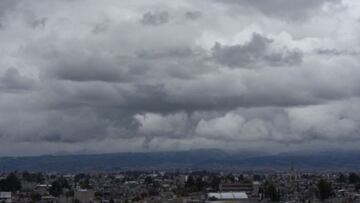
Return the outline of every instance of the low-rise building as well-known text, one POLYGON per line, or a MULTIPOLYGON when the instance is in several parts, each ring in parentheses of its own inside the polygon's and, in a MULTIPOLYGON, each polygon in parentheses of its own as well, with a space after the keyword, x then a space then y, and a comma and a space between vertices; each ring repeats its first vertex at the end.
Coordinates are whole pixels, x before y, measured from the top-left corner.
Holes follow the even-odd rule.
POLYGON ((13 202, 12 201, 12 196, 11 192, 0 192, 0 202, 9 203, 13 202))

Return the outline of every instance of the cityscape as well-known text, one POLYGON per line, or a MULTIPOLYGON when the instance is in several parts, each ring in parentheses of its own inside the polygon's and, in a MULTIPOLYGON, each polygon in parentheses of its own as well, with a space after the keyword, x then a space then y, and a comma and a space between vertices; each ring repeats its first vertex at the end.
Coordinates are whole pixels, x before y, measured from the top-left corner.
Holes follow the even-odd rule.
POLYGON ((0 203, 360 203, 360 0, 0 0, 0 203))
POLYGON ((360 177, 356 172, 316 171, 299 171, 293 168, 287 170, 279 171, 240 171, 236 172, 208 171, 204 170, 198 171, 187 170, 177 171, 118 171, 75 173, 50 173, 19 171, 1 174, 0 189, 9 192, 0 192, 0 202, 57 202, 61 203, 74 202, 104 203, 113 202, 123 203, 138 202, 149 203, 153 202, 184 203, 207 202, 211 203, 230 202, 248 203, 263 202, 289 202, 314 203, 318 202, 345 203, 360 202, 360 177))

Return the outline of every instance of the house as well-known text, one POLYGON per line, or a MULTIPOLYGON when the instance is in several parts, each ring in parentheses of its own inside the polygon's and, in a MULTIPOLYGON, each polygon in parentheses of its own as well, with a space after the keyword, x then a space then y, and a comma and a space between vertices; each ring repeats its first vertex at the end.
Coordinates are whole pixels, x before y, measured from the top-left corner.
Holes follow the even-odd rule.
POLYGON ((92 202, 95 198, 95 194, 93 190, 79 189, 81 190, 76 190, 74 193, 74 198, 79 200, 81 202, 92 202))
POLYGON ((11 192, 0 192, 0 202, 11 203, 12 201, 12 196, 11 192))

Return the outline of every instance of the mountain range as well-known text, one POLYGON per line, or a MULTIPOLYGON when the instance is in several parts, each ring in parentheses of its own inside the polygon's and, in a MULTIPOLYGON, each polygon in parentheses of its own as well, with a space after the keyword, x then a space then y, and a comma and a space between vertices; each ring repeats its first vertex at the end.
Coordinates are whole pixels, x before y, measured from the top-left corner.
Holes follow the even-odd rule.
POLYGON ((41 171, 90 171, 113 170, 156 170, 199 169, 213 170, 226 169, 249 170, 249 169, 258 170, 267 170, 288 169, 292 167, 305 170, 325 169, 344 170, 354 170, 360 168, 360 151, 329 151, 310 153, 290 152, 286 153, 270 154, 244 151, 230 152, 214 149, 204 149, 202 150, 176 151, 166 152, 142 152, 122 153, 100 154, 55 155, 49 155, 25 157, 4 157, 0 158, 0 169, 5 171, 18 170, 41 171))

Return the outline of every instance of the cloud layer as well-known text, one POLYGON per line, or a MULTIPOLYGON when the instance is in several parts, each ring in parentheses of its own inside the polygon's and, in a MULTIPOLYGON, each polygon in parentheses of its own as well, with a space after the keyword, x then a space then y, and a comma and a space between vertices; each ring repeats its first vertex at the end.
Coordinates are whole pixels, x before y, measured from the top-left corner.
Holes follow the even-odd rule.
POLYGON ((82 0, 46 1, 0 1, 0 99, 0 154, 34 154, 51 153, 59 151, 84 152, 88 151, 101 152, 210 148, 266 150, 272 151, 310 148, 315 143, 323 148, 342 146, 348 147, 360 142, 360 70, 359 66, 360 40, 360 6, 356 1, 346 0, 298 0, 290 2, 285 0, 263 1, 233 0, 193 1, 188 0, 170 1, 161 0, 128 2, 112 0, 106 1, 82 0))

